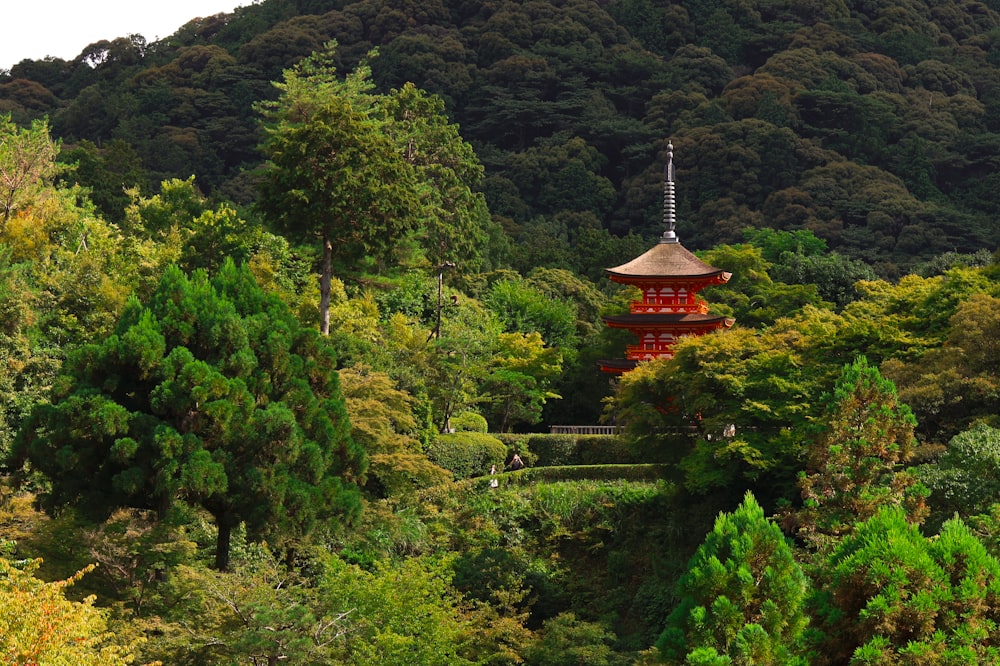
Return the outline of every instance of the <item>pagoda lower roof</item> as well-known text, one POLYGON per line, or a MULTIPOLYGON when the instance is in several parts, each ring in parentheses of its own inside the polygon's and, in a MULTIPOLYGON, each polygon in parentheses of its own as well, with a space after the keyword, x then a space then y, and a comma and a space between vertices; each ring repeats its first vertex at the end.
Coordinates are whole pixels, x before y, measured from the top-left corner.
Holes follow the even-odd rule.
POLYGON ((631 261, 616 267, 605 269, 609 275, 627 278, 704 278, 719 277, 723 283, 730 277, 729 273, 705 263, 677 242, 661 241, 651 249, 631 261))
POLYGON ((693 313, 631 313, 627 314, 603 316, 604 321, 609 325, 616 325, 624 327, 661 327, 665 325, 685 325, 704 326, 719 324, 729 327, 736 321, 731 318, 707 314, 693 313))
POLYGON ((622 373, 630 371, 637 367, 639 361, 632 359, 602 359, 597 362, 597 364, 603 372, 622 373))

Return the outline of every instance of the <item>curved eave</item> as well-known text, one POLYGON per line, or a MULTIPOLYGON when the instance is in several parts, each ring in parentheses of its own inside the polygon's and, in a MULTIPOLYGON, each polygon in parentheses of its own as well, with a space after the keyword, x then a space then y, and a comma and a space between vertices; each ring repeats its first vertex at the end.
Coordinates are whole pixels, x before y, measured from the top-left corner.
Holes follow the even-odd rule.
POLYGON ((727 282, 731 274, 704 262, 678 243, 661 242, 640 256, 622 265, 605 269, 611 279, 618 281, 628 281, 645 278, 666 279, 715 279, 721 282, 727 282))
POLYGON ((638 365, 639 361, 627 359, 601 359, 597 363, 602 372, 617 374, 622 374, 632 370, 638 365))
POLYGON ((606 316, 602 318, 609 327, 636 329, 673 327, 684 328, 707 328, 730 327, 735 323, 735 319, 705 314, 681 314, 659 313, 648 313, 646 314, 630 314, 606 316))

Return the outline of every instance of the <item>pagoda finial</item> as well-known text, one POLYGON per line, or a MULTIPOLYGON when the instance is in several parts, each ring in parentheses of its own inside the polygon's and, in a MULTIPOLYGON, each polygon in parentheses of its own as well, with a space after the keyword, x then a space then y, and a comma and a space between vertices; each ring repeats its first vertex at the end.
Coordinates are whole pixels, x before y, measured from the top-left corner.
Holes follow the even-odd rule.
POLYGON ((674 180, 673 147, 672 142, 668 141, 667 150, 667 161, 664 171, 664 207, 663 216, 666 229, 659 242, 662 243, 677 243, 679 242, 675 233, 675 225, 676 221, 674 193, 674 180))

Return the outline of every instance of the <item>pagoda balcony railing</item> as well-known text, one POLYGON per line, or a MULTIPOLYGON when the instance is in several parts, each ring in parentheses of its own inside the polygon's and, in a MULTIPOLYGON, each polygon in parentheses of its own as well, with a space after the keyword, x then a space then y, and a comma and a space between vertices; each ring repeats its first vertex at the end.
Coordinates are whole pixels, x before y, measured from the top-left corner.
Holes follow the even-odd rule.
POLYGON ((691 304, 658 304, 635 300, 630 302, 630 311, 632 314, 647 313, 662 313, 707 314, 709 310, 707 302, 701 301, 691 304))
POLYGON ((633 360, 648 360, 654 358, 673 358, 673 350, 669 348, 665 348, 653 349, 647 348, 642 345, 626 345, 626 358, 633 360))

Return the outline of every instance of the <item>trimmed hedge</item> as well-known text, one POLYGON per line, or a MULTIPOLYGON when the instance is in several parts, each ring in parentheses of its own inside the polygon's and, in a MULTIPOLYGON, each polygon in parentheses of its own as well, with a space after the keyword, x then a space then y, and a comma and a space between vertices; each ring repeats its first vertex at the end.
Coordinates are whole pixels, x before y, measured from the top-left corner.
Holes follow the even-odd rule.
POLYGON ((429 458, 438 465, 452 472, 456 479, 465 479, 488 474, 491 466, 495 464, 499 470, 503 468, 507 452, 506 446, 497 438, 487 434, 470 432, 457 432, 450 434, 439 434, 429 447, 427 453, 429 458))
MULTIPOLYGON (((591 481, 670 482, 674 469, 672 465, 656 464, 624 464, 620 465, 587 465, 527 468, 514 472, 507 472, 497 476, 501 486, 510 485, 529 485, 538 483, 568 481, 591 481)), ((489 481, 486 477, 466 480, 463 484, 470 484, 474 487, 481 486, 487 489, 489 481)))
POLYGON ((638 464, 648 462, 660 462, 643 456, 625 444, 625 438, 612 435, 585 435, 540 433, 520 434, 505 433, 498 436, 508 448, 508 459, 513 452, 519 453, 530 466, 542 466, 638 464))

